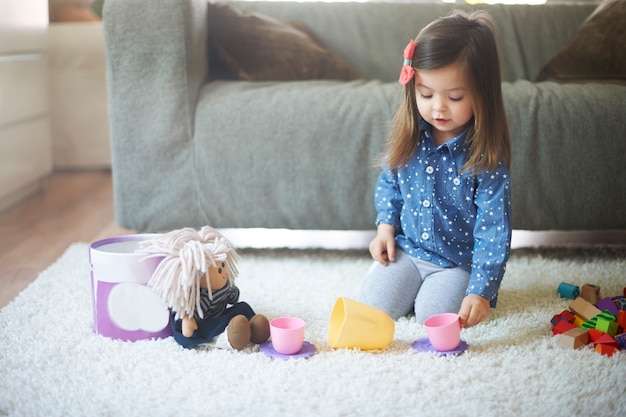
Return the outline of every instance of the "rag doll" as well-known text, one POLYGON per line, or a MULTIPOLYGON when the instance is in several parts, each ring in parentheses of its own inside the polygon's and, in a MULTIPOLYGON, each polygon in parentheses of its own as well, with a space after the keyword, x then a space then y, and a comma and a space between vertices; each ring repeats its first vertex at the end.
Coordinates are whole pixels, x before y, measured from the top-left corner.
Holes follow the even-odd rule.
POLYGON ((172 311, 172 326, 175 340, 185 348, 191 348, 210 341, 226 332, 230 346, 237 350, 243 350, 250 343, 261 344, 269 339, 269 322, 265 316, 256 314, 248 304, 239 300, 240 292, 234 281, 238 273, 236 266, 239 256, 229 241, 213 228, 206 226, 198 230, 187 228, 172 231, 141 243, 140 251, 147 253, 149 257, 163 257, 147 284, 165 301, 172 311))

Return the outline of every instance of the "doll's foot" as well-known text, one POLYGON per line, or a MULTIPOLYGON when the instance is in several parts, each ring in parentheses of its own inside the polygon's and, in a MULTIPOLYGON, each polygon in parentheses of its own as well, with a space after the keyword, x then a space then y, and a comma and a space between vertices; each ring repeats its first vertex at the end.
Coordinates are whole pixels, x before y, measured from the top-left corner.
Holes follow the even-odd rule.
POLYGON ((231 319, 227 327, 227 332, 228 340, 231 346, 232 347, 237 350, 242 350, 247 347, 251 339, 251 327, 249 322, 247 318, 243 315, 237 315, 231 319))
POLYGON ((270 330, 269 321, 264 315, 258 314, 250 318, 251 337, 250 341, 255 344, 261 344, 265 342, 269 339, 270 335, 270 330))

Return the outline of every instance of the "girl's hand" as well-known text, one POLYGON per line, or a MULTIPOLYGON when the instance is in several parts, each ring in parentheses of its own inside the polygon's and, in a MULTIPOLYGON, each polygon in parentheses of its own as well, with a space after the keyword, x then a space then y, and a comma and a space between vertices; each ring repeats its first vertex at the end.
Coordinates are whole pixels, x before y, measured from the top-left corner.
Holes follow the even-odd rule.
POLYGON ((369 249, 371 255, 374 260, 377 261, 386 266, 391 262, 395 262, 395 229, 392 225, 380 223, 377 230, 377 234, 370 244, 369 249))
POLYGON ((488 317, 490 310, 490 303, 488 299, 475 294, 468 294, 463 300, 460 309, 458 313, 461 317, 461 323, 464 328, 468 328, 480 323, 488 317))

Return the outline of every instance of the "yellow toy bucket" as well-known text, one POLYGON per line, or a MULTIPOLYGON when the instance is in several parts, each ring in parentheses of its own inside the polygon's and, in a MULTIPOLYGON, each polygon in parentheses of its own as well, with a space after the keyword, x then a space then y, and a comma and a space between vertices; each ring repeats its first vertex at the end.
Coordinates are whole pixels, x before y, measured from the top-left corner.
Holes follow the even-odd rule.
POLYGON ((362 350, 375 350, 382 349, 389 345, 393 339, 395 328, 394 320, 386 313, 375 308, 341 296, 336 302, 331 314, 328 331, 328 343, 331 348, 358 348, 362 350))

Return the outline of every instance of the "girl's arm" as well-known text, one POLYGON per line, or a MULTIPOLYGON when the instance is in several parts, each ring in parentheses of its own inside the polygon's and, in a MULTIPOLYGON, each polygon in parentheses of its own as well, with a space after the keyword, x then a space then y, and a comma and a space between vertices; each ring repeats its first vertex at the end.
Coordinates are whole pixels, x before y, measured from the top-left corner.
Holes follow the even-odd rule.
POLYGON ((377 234, 371 242, 369 246, 369 250, 372 257, 375 260, 386 266, 391 262, 395 262, 395 230, 394 226, 384 223, 380 223, 377 230, 377 234))
POLYGON ((473 232, 474 243, 471 274, 466 296, 459 314, 466 319, 466 327, 476 324, 485 319, 488 314, 489 307, 495 307, 499 289, 505 270, 506 263, 510 254, 511 228, 511 208, 510 177, 507 167, 501 162, 494 170, 481 172, 477 175, 478 185, 474 201, 477 208, 476 221, 473 232))
POLYGON ((403 197, 398 182, 398 177, 396 171, 384 170, 379 176, 375 188, 374 198, 375 208, 377 212, 376 224, 377 228, 382 222, 394 227, 396 232, 401 229, 400 220, 400 216, 403 204, 403 197))
POLYGON ((403 203, 402 195, 400 191, 397 179, 397 174, 395 171, 385 170, 379 176, 376 185, 374 199, 375 207, 378 213, 376 221, 377 229, 377 234, 370 244, 369 248, 372 258, 377 261, 386 266, 390 262, 395 262, 395 237, 396 231, 400 229, 399 219, 403 203))

